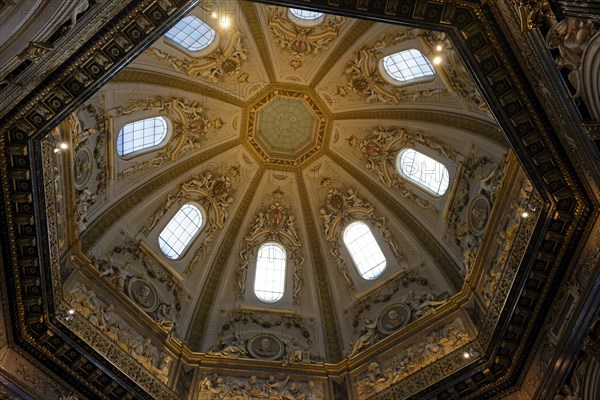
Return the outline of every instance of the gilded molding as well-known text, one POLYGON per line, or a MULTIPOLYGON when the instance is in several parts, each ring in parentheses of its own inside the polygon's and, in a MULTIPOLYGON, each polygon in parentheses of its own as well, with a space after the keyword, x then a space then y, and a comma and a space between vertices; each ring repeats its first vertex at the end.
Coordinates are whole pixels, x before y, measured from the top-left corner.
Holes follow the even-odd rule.
POLYGON ((504 135, 496 125, 467 117, 447 112, 431 110, 426 111, 405 109, 397 110, 391 110, 379 110, 342 112, 331 114, 334 121, 351 120, 363 120, 367 119, 382 120, 413 120, 453 127, 454 128, 467 130, 474 134, 481 135, 504 147, 508 145, 504 135))
POLYGON ((245 106, 245 102, 234 96, 226 94, 203 84, 184 79, 156 73, 152 72, 138 70, 131 68, 127 68, 114 77, 110 82, 113 83, 127 82, 143 84, 159 85, 201 94, 219 101, 223 101, 241 108, 245 106))
POLYGON ((239 3, 242 13, 248 24, 252 33, 255 43, 258 48, 261 59, 264 60, 263 65, 266 69, 267 75, 271 83, 276 82, 277 80, 273 66, 272 59, 267 47, 264 33, 263 33, 255 7, 250 1, 242 0, 239 3))

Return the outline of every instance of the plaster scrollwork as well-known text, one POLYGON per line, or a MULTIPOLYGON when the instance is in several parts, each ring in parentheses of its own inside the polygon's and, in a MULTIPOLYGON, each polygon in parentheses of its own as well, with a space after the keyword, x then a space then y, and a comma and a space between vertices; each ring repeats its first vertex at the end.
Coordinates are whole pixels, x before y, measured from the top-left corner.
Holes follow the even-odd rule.
POLYGON ((79 232, 85 230, 87 226, 89 209, 95 205, 98 199, 106 192, 107 182, 105 148, 107 129, 101 110, 90 105, 83 108, 94 118, 95 126, 84 129, 81 122, 75 114, 68 115, 67 122, 71 137, 75 186, 75 221, 79 232))
POLYGON ((51 51, 54 49, 54 45, 49 42, 43 42, 33 41, 29 42, 28 46, 20 53, 16 56, 21 60, 28 60, 37 63, 43 58, 51 51))
POLYGON ((365 399, 384 390, 415 372, 432 363, 462 346, 466 345, 471 339, 469 332, 465 328, 461 319, 459 318, 437 330, 430 332, 421 342, 410 345, 394 358, 383 363, 372 361, 365 372, 355 378, 355 385, 359 399, 365 399))
POLYGON ((497 191, 502 181, 503 173, 506 164, 505 160, 496 163, 486 156, 479 157, 472 153, 464 164, 464 171, 458 186, 455 199, 450 210, 445 235, 445 239, 453 244, 463 259, 463 276, 468 276, 475 260, 481 239, 481 234, 485 228, 495 200, 497 191), (486 207, 480 206, 479 198, 484 198, 486 207))
POLYGON ((257 400, 261 399, 278 400, 321 400, 324 398, 323 389, 321 384, 317 384, 313 381, 304 382, 297 382, 288 375, 285 378, 281 377, 277 378, 272 375, 267 378, 258 378, 255 374, 248 378, 238 377, 221 377, 216 373, 211 376, 206 374, 199 383, 199 400, 214 400, 218 399, 227 400, 236 400, 240 399, 257 400))
MULTIPOLYGON (((437 295, 431 292, 420 294, 410 291, 397 303, 391 304, 374 317, 369 317, 364 320, 363 328, 358 333, 350 351, 349 358, 355 355, 381 340, 412 321, 417 319, 430 312, 435 312, 436 308, 446 303, 448 299, 447 293, 437 295)), ((358 324, 358 314, 353 321, 353 325, 356 330, 358 324)))
POLYGON ((268 26, 270 31, 274 38, 274 42, 284 51, 290 54, 291 58, 288 63, 294 70, 304 67, 306 58, 315 56, 328 48, 334 40, 338 37, 341 24, 346 20, 342 17, 330 15, 325 15, 323 21, 319 24, 315 26, 305 27, 291 21, 288 15, 288 9, 279 7, 268 6, 268 26))
POLYGON ((231 206, 234 200, 233 194, 234 190, 232 183, 239 177, 239 165, 228 166, 226 175, 213 171, 207 171, 192 177, 180 185, 179 191, 175 193, 169 193, 164 201, 148 219, 142 229, 142 233, 147 236, 156 226, 170 209, 176 205, 180 205, 188 201, 195 201, 202 205, 207 213, 206 227, 202 231, 202 242, 196 249, 184 272, 185 277, 189 276, 198 261, 206 252, 213 242, 214 236, 219 230, 223 228, 231 206))
POLYGON ((485 279, 483 292, 483 296, 488 306, 494 294, 501 276, 505 269, 522 221, 521 213, 525 211, 532 213, 534 212, 527 207, 530 202, 533 190, 533 186, 528 179, 524 179, 518 194, 516 201, 511 204, 510 210, 503 218, 500 224, 498 236, 496 240, 497 250, 490 270, 485 279))
POLYGON ((182 287, 149 256, 143 250, 138 243, 130 239, 126 239, 123 244, 118 245, 108 251, 105 258, 90 257, 91 266, 97 271, 101 278, 106 280, 115 288, 129 297, 131 301, 135 304, 156 322, 166 333, 170 335, 175 333, 182 306, 181 301, 183 293, 182 287), (173 297, 172 302, 167 302, 159 296, 155 287, 153 281, 159 282, 171 292, 173 297), (133 264, 142 266, 145 273, 139 274, 133 264), (122 262, 112 261, 115 256, 126 261, 122 262))
MULTIPOLYGON (((13 361, 16 365, 15 372, 18 378, 29 386, 40 396, 53 396, 57 398, 66 395, 67 391, 39 370, 20 357, 16 356, 13 361)), ((8 355, 10 350, 5 346, 6 352, 4 355, 8 355)))
POLYGON ((401 197, 426 210, 431 210, 436 216, 440 212, 433 204, 415 193, 407 187, 406 180, 401 177, 396 167, 396 159, 399 152, 404 148, 419 144, 427 147, 435 151, 442 157, 456 161, 459 155, 448 145, 419 131, 408 131, 404 128, 392 127, 385 128, 380 126, 374 129, 361 140, 355 135, 351 135, 348 139, 350 146, 361 153, 366 160, 365 168, 377 176, 378 180, 388 187, 394 187, 401 197))
POLYGON ((297 316, 267 315, 242 311, 234 311, 229 314, 218 335, 218 343, 209 349, 208 354, 216 356, 231 358, 247 358, 276 360, 281 361, 284 366, 293 363, 314 363, 323 361, 322 357, 313 352, 311 334, 307 328, 305 319, 297 316), (248 325, 252 327, 259 326, 272 332, 279 328, 286 330, 281 334, 258 332, 248 335, 238 333, 239 330, 244 330, 248 325))
POLYGON ((569 81, 575 89, 574 98, 580 97, 584 88, 582 86, 582 78, 581 63, 584 52, 588 44, 596 32, 598 32, 600 25, 597 21, 580 19, 569 17, 555 23, 548 32, 546 38, 546 44, 549 49, 558 49, 559 54, 555 59, 555 63, 560 69, 565 68, 569 69, 568 78, 569 81))
POLYGON ((98 298, 93 290, 89 289, 86 285, 80 283, 65 296, 66 302, 78 313, 129 354, 144 367, 150 371, 164 383, 168 382, 169 365, 171 357, 154 346, 149 338, 144 337, 132 329, 130 325, 116 314, 113 304, 105 303, 98 298))
POLYGON ((169 116, 173 125, 173 132, 167 145, 152 158, 128 164, 119 174, 121 178, 132 175, 151 167, 158 167, 169 161, 175 161, 180 157, 196 150, 202 145, 208 133, 212 130, 221 130, 224 121, 219 117, 210 117, 205 107, 198 102, 181 97, 173 97, 167 98, 160 96, 131 100, 126 107, 120 106, 116 108, 116 115, 121 116, 133 115, 140 112, 151 110, 158 114, 169 116))
POLYGON ((340 245, 344 228, 350 222, 356 220, 367 221, 378 230, 382 238, 389 246, 398 262, 405 261, 405 256, 400 250, 397 240, 388 227, 385 217, 376 215, 375 209, 368 201, 363 199, 354 188, 338 189, 334 187, 331 178, 323 178, 320 185, 327 191, 324 202, 319 212, 325 239, 329 245, 329 252, 335 261, 338 271, 344 280, 347 287, 352 290, 355 288, 354 282, 349 272, 345 259, 340 250, 340 245))
POLYGON ((449 94, 447 88, 435 87, 419 90, 405 86, 397 86, 390 83, 383 78, 379 71, 379 61, 384 55, 383 50, 418 37, 418 31, 413 29, 401 29, 395 32, 383 35, 381 39, 369 46, 365 46, 355 53, 352 59, 348 61, 345 70, 346 84, 337 86, 337 95, 344 97, 355 95, 364 99, 368 102, 378 102, 388 104, 397 104, 402 101, 416 101, 435 96, 444 96, 449 94))
POLYGON ((541 27, 544 23, 546 17, 550 17, 552 14, 550 7, 547 0, 508 0, 509 4, 514 7, 517 12, 520 22, 520 28, 523 33, 541 27))
POLYGON ((248 267, 250 259, 255 259, 257 248, 267 240, 275 240, 283 244, 290 255, 288 259, 293 267, 293 284, 292 295, 295 304, 299 303, 303 284, 302 268, 305 261, 303 250, 303 242, 300 237, 298 229, 298 222, 289 205, 289 199, 282 190, 278 189, 269 195, 271 199, 271 204, 262 206, 247 229, 242 250, 239 255, 240 263, 236 271, 236 277, 235 284, 238 295, 242 298, 245 293, 248 267))
POLYGON ((248 83, 249 74, 242 68, 248 57, 248 50, 242 32, 236 29, 231 29, 221 41, 216 49, 211 52, 200 57, 179 58, 165 51, 152 47, 146 50, 145 53, 154 57, 162 62, 170 64, 173 69, 182 72, 191 77, 196 77, 204 79, 212 83, 221 83, 225 82, 226 78, 233 77, 240 83, 248 83))

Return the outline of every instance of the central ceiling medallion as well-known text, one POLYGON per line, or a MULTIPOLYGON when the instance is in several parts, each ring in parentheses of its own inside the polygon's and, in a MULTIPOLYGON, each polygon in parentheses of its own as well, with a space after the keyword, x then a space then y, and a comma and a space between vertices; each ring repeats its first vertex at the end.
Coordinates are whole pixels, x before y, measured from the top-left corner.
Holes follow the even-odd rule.
POLYGON ((327 118, 309 93, 301 90, 273 89, 264 96, 260 98, 249 107, 247 138, 249 143, 258 153, 265 162, 271 164, 297 166, 322 148, 327 122, 327 118))

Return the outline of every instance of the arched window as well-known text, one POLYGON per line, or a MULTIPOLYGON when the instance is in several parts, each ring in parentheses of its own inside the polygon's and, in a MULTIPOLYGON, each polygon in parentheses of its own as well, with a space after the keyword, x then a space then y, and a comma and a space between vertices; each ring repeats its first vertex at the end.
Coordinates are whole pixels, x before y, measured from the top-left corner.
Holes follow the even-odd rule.
POLYGON ((153 148, 158 147, 166 138, 168 131, 168 127, 167 120, 163 117, 154 117, 140 120, 126 124, 119 132, 117 136, 116 146, 117 154, 122 157, 153 148))
POLYGON ((207 47, 212 43, 216 36, 216 32, 212 28, 195 16, 187 16, 181 20, 165 34, 165 37, 185 49, 192 52, 199 51, 207 47))
POLYGON ((292 21, 299 25, 303 26, 308 27, 314 26, 320 24, 324 18, 324 14, 319 12, 293 8, 288 9, 288 18, 292 21))
POLYGON ((398 154, 396 162, 398 171, 400 175, 416 184, 424 189, 437 196, 445 194, 449 186, 449 173, 447 169, 444 165, 433 159, 413 149, 409 148, 403 150, 398 154))
POLYGON ((203 225, 204 218, 201 209, 197 206, 191 203, 185 203, 161 232, 158 239, 160 248, 164 255, 171 259, 179 259, 194 238, 200 231, 203 225))
POLYGON ((363 222, 353 222, 345 228, 343 235, 343 241, 350 254, 359 273, 364 279, 373 280, 380 276, 386 268, 386 261, 385 257, 373 235, 369 227, 363 222))
POLYGON ((382 61, 383 67, 389 76, 394 80, 401 83, 405 83, 424 80, 435 75, 435 72, 431 63, 421 52, 415 49, 409 49, 392 54, 384 57, 382 61))
POLYGON ((285 283, 286 257, 286 252, 284 247, 276 243, 266 243, 261 246, 258 251, 256 266, 256 271, 254 289, 256 295, 261 301, 272 303, 281 299, 284 295, 285 283))

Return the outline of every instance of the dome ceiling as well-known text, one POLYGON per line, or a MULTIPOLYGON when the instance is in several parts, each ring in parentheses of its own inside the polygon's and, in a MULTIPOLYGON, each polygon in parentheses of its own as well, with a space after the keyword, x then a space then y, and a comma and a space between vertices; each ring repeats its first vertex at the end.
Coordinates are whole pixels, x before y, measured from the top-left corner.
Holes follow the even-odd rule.
MULTIPOLYGON (((58 153, 54 167, 68 179, 57 179, 58 204, 76 217, 73 224, 57 221, 63 247, 75 242, 72 263, 82 267, 64 272, 63 298, 78 316, 101 329, 107 347, 121 348, 164 383, 174 378, 174 360, 184 352, 190 364, 199 364, 198 397, 209 398, 218 385, 226 385, 233 399, 235 385, 252 377, 250 371, 261 368, 257 383, 267 385, 270 373, 283 386, 285 367, 297 375, 295 382, 302 390, 327 393, 327 374, 346 363, 357 399, 371 398, 443 359, 455 369, 473 361, 485 345, 476 341, 482 320, 490 308, 505 265, 518 262, 519 252, 510 252, 516 239, 526 240, 536 218, 520 219, 522 211, 534 213, 537 198, 450 40, 443 33, 324 14, 315 25, 290 15, 286 8, 240 2, 204 4, 190 12, 215 30, 215 41, 194 55, 163 36, 62 124, 58 139, 70 141, 70 152, 58 153), (160 116, 166 118, 168 134, 156 147, 121 158, 115 151, 117 136, 129 123, 160 116), (382 58, 412 48, 431 60, 442 58, 431 78, 407 84, 397 84, 380 65, 382 58), (179 258, 166 257, 159 244, 165 228, 185 203, 197 206, 202 218, 179 258), (264 302, 255 290, 261 280, 259 252, 271 242, 284 248, 285 262, 280 300, 264 302), (385 268, 371 280, 364 277, 346 237, 349 225, 358 222, 366 226, 385 260, 385 268), (444 165, 449 177, 448 189, 439 195, 422 183, 411 181, 399 160, 408 148, 444 165), (368 380, 385 374, 376 385, 368 380)), ((420 163, 407 168, 424 168, 423 180, 430 182, 442 179, 431 164, 420 163)), ((373 250, 365 256, 366 262, 379 256, 373 250)), ((173 234, 183 241, 183 231, 173 234)))

